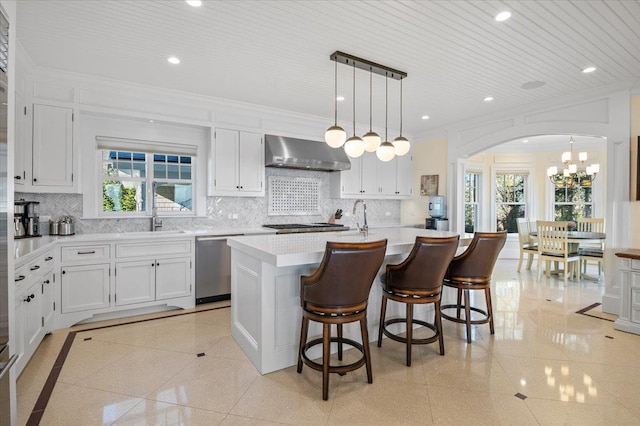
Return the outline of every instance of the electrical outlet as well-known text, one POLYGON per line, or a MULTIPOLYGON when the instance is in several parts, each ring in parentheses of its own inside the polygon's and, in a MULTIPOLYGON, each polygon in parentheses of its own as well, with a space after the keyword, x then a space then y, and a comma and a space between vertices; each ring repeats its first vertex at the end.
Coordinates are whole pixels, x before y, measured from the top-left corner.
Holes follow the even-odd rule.
POLYGON ((238 214, 232 214, 232 219, 238 219, 238 214))
POLYGON ((391 213, 389 212, 385 212, 385 216, 391 216, 391 213))
POLYGON ((228 215, 228 219, 232 219, 233 218, 232 215, 233 217, 232 213, 229 213, 228 215))

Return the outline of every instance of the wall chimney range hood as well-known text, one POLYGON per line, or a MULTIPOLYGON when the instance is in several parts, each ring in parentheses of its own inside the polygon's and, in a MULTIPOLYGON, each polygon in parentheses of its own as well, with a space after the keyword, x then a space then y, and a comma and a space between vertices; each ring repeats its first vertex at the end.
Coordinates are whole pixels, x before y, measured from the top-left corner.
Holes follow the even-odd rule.
POLYGON ((286 137, 271 135, 265 135, 265 165, 268 167, 278 167, 309 170, 324 171, 336 171, 349 170, 352 165, 343 149, 333 149, 323 142, 286 137))

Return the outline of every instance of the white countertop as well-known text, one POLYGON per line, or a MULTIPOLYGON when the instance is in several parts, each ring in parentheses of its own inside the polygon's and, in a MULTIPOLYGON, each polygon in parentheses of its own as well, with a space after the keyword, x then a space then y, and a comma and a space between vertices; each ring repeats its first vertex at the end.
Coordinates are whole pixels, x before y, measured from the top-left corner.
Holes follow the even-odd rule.
MULTIPOLYGON (((387 255, 407 253, 411 250, 417 236, 444 237, 458 235, 453 232, 400 227, 391 228, 375 228, 369 231, 369 236, 366 241, 357 231, 330 232, 255 236, 230 237, 227 242, 231 247, 277 267, 319 263, 322 259, 327 241, 350 242, 376 241, 387 238, 387 255)), ((465 241, 461 241, 460 245, 466 245, 465 241)))
POLYGON ((218 236, 243 234, 247 235, 274 234, 276 231, 272 229, 259 227, 260 228, 235 228, 213 229, 190 230, 184 231, 170 231, 111 233, 80 234, 69 236, 46 236, 31 238, 26 238, 14 240, 14 259, 16 259, 18 264, 22 263, 27 256, 37 254, 53 248, 56 243, 78 243, 105 242, 115 240, 120 241, 125 240, 145 238, 158 239, 191 237, 204 236, 218 236))

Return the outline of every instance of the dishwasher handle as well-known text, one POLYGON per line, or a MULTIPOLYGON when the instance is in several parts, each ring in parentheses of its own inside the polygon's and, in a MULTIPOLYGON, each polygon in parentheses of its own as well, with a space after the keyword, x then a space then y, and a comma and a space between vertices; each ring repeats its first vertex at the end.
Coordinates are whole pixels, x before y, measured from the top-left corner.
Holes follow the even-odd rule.
POLYGON ((229 237, 242 236, 245 234, 233 234, 231 235, 218 236, 204 237, 197 237, 196 240, 197 242, 206 241, 226 240, 229 237))

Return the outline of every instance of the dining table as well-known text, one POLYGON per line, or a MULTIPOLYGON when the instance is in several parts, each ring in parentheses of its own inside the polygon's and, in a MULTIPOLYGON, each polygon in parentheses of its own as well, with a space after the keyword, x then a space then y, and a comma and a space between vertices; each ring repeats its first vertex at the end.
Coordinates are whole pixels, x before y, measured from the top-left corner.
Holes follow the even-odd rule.
MULTIPOLYGON (((606 239, 606 233, 600 232, 571 231, 568 230, 567 241, 570 245, 569 250, 571 252, 577 252, 580 243, 603 243, 606 239)), ((581 278, 582 277, 589 280, 599 281, 599 277, 593 277, 589 275, 585 274, 581 274, 581 278)), ((537 237, 537 232, 534 231, 529 234, 534 241, 537 237)))

